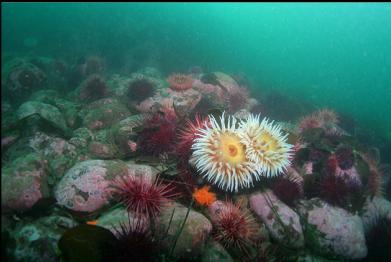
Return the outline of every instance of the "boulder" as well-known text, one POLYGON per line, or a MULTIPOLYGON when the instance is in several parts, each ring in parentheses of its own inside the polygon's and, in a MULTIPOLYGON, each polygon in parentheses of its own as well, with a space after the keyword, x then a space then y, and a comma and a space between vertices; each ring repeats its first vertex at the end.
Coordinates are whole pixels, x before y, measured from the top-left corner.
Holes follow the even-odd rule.
POLYGON ((55 196, 58 204, 74 211, 83 212, 93 212, 98 210, 107 205, 112 197, 111 190, 111 185, 113 180, 120 176, 135 175, 145 175, 154 179, 157 172, 151 167, 143 165, 127 164, 123 161, 105 160, 87 160, 76 164, 69 170, 65 174, 57 185, 55 191, 55 196))
MULTIPOLYGON (((195 258, 201 255, 205 247, 205 243, 212 229, 211 222, 203 215, 193 210, 190 210, 182 231, 180 234, 173 251, 173 256, 180 259, 189 259, 190 257, 195 258)), ((186 217, 188 208, 178 203, 172 203, 165 209, 164 209, 157 223, 158 233, 159 238, 165 237, 163 243, 165 249, 170 252, 174 244, 177 235, 181 229, 182 224, 186 217), (171 223, 170 220, 172 213, 173 215, 171 223)))
POLYGON ((277 241, 292 248, 300 248, 304 246, 304 237, 298 214, 288 206, 278 199, 271 190, 266 190, 268 191, 255 193, 250 196, 250 205, 252 209, 265 224, 273 238, 277 241))
POLYGON ((317 198, 309 200, 301 200, 299 206, 299 212, 303 218, 305 225, 305 232, 306 238, 314 252, 322 255, 339 256, 348 259, 360 259, 366 257, 367 253, 363 224, 361 219, 358 215, 354 215, 343 209, 329 204, 317 198))

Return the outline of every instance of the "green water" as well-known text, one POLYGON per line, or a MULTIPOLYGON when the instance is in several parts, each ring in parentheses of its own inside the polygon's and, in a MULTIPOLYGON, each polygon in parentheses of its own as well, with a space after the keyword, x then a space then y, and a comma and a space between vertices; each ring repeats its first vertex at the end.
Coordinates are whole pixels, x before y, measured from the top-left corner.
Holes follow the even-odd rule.
POLYGON ((129 3, 103 4, 98 3, 70 4, 25 4, 2 4, 2 54, 16 52, 39 55, 76 57, 88 53, 99 54, 105 57, 109 68, 114 72, 127 65, 130 70, 138 67, 141 60, 148 66, 148 60, 165 73, 183 71, 192 66, 196 65, 208 70, 245 74, 251 80, 253 93, 260 97, 265 90, 276 89, 297 100, 310 102, 317 108, 328 107, 352 116, 360 125, 375 131, 376 135, 386 140, 391 140, 391 123, 389 115, 391 107, 391 3, 302 4, 292 3, 249 3, 245 4, 229 3, 158 3, 136 4, 129 3), (140 50, 137 56, 129 55, 132 49, 140 50))

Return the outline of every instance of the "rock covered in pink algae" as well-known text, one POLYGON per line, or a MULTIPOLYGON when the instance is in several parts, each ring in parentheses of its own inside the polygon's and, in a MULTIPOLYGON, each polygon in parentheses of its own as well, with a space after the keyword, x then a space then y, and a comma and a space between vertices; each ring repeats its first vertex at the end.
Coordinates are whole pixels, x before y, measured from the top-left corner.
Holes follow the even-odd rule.
POLYGON ((69 143, 65 140, 61 138, 57 137, 53 137, 41 132, 37 132, 29 141, 29 145, 33 150, 44 158, 48 160, 48 167, 50 171, 50 175, 56 180, 60 178, 64 174, 66 170, 70 168, 74 162, 76 158, 78 153, 75 146, 69 143))
POLYGON ((9 165, 2 168, 1 185, 1 206, 6 210, 26 211, 30 209, 40 200, 49 196, 49 191, 47 181, 47 175, 45 171, 45 163, 39 158, 37 154, 32 153, 25 156, 22 156, 16 159, 9 165))
POLYGON ((347 259, 359 259, 364 258, 367 254, 367 250, 364 233, 364 229, 362 221, 358 215, 354 215, 343 209, 338 207, 332 206, 316 198, 308 201, 304 200, 300 202, 299 212, 307 220, 308 226, 306 227, 307 235, 309 232, 313 236, 317 236, 313 242, 316 241, 318 245, 312 245, 313 251, 321 254, 334 256, 337 255, 347 259), (311 225, 316 227, 317 232, 315 232, 311 229, 311 225))
POLYGON ((82 110, 81 110, 80 114, 83 119, 83 125, 91 130, 96 130, 105 128, 131 115, 130 113, 124 104, 120 103, 117 99, 109 98, 104 98, 95 101, 89 104, 82 110))
POLYGON ((250 196, 250 205, 252 209, 265 224, 273 238, 278 241, 292 248, 299 248, 304 246, 304 237, 298 214, 277 198, 271 190, 266 190, 268 191, 255 193, 250 196))
POLYGON ((111 188, 112 182, 116 177, 130 175, 139 175, 143 174, 149 176, 153 179, 156 174, 155 170, 148 166, 131 164, 127 164, 123 161, 105 160, 87 160, 76 164, 69 170, 66 173, 57 185, 55 191, 55 197, 59 205, 61 205, 71 210, 81 212, 93 212, 98 210, 106 205, 112 197, 111 192, 111 188))
POLYGON ((193 89, 189 89, 181 92, 178 92, 169 90, 168 92, 172 98, 173 99, 173 103, 177 113, 182 116, 188 114, 194 109, 201 99, 201 94, 197 91, 193 89))

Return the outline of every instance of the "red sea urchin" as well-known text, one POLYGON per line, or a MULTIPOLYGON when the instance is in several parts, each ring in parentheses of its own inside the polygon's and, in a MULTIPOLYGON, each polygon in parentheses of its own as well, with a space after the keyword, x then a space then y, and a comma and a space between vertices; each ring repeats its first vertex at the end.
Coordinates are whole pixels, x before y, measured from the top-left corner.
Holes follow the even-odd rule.
POLYGON ((146 121, 144 130, 139 134, 137 145, 138 144, 141 151, 147 154, 158 156, 163 153, 169 153, 175 150, 175 142, 176 136, 177 120, 176 115, 173 109, 169 108, 165 108, 162 112, 158 112, 154 114, 151 118, 146 121))
POLYGON ((369 170, 369 174, 367 186, 369 192, 371 196, 377 196, 379 197, 383 195, 383 180, 384 174, 386 170, 384 167, 379 164, 380 160, 380 157, 378 149, 372 148, 366 153, 361 153, 360 155, 363 160, 367 163, 369 170))
MULTIPOLYGON (((257 231, 257 225, 252 215, 245 210, 241 210, 238 205, 236 205, 231 202, 225 202, 217 209, 220 209, 216 212, 212 211, 212 222, 214 226, 214 232, 213 234, 215 239, 226 247, 236 247, 248 255, 248 246, 255 240, 255 236, 257 231)), ((218 201, 209 207, 210 211, 216 208, 220 201, 218 201)))
POLYGON ((340 147, 336 150, 335 154, 338 164, 339 167, 343 170, 347 170, 352 168, 354 164, 355 159, 354 156, 353 151, 351 148, 347 147, 340 147))
POLYGON ((139 216, 143 215, 147 217, 154 218, 159 215, 163 207, 171 198, 175 196, 169 184, 163 184, 157 177, 153 183, 151 176, 137 176, 129 175, 115 180, 113 193, 119 196, 121 202, 125 204, 128 210, 133 212, 139 216))
POLYGON ((176 151, 179 157, 185 161, 189 161, 188 160, 191 154, 191 147, 193 143, 195 138, 199 137, 200 133, 199 129, 205 127, 210 124, 209 123, 209 117, 203 118, 200 115, 196 114, 195 119, 194 121, 189 120, 185 123, 184 127, 179 130, 178 135, 178 141, 176 151))
POLYGON ((297 200, 303 196, 303 191, 302 193, 300 182, 299 182, 293 178, 283 177, 278 177, 272 186, 273 191, 281 201, 282 201, 289 206, 293 206, 297 200))
POLYGON ((328 175, 322 179, 320 183, 320 197, 329 203, 334 205, 343 206, 346 204, 347 198, 350 190, 344 179, 341 177, 333 175, 328 175))
POLYGON ((338 116, 334 111, 326 109, 324 109, 315 112, 303 118, 299 124, 299 128, 300 132, 301 133, 309 129, 320 128, 324 131, 326 135, 331 136, 338 136, 344 134, 344 132, 338 125, 339 121, 338 116))
POLYGON ((183 74, 175 73, 176 74, 171 74, 167 80, 167 81, 170 85, 170 88, 174 90, 175 91, 184 91, 192 88, 193 82, 192 76, 183 74))
POLYGON ((152 83, 147 79, 138 79, 136 80, 131 82, 129 85, 128 91, 127 95, 129 99, 133 101, 140 102, 144 100, 149 97, 152 97, 154 94, 154 87, 152 83))
POLYGON ((228 112, 233 113, 234 113, 241 109, 245 108, 247 103, 248 103, 248 98, 249 96, 247 90, 243 88, 239 88, 241 89, 236 90, 233 92, 228 94, 226 99, 226 103, 228 106, 228 112))
POLYGON ((158 252, 158 241, 147 227, 144 220, 138 219, 132 219, 128 218, 128 223, 120 223, 119 226, 114 228, 115 234, 118 240, 118 261, 153 261, 158 252))

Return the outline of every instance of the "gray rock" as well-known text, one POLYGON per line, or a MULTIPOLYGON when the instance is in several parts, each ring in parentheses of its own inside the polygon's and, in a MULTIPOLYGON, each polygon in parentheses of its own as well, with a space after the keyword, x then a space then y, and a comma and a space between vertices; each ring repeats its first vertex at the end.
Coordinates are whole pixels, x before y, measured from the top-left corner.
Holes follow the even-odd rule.
POLYGON ((29 101, 22 104, 18 109, 16 113, 18 121, 34 115, 39 115, 43 119, 50 123, 54 127, 58 128, 64 132, 69 132, 69 130, 62 114, 57 107, 45 103, 34 101, 29 101))
MULTIPOLYGON (((202 254, 205 247, 205 243, 212 229, 212 226, 209 220, 203 215, 191 209, 185 223, 183 230, 180 234, 173 253, 174 257, 181 259, 195 258, 202 254)), ((159 237, 165 237, 163 243, 164 246, 169 252, 174 244, 175 238, 178 233, 185 218, 188 208, 178 203, 172 203, 165 209, 164 209, 157 223, 158 233, 159 237), (170 225, 170 218, 174 209, 175 211, 170 225), (170 227, 168 228, 169 223, 170 227)))
POLYGON ((18 261, 59 261, 57 254, 57 245, 58 241, 67 228, 72 228, 78 224, 70 218, 59 216, 49 216, 47 217, 42 217, 30 223, 25 224, 21 224, 15 228, 15 229, 11 234, 15 241, 16 246, 14 250, 10 251, 17 262, 18 261))
POLYGON ((125 207, 121 207, 110 210, 99 216, 97 220, 97 224, 95 225, 101 226, 109 230, 114 234, 116 235, 117 234, 117 230, 119 230, 121 225, 128 227, 130 223, 130 225, 133 226, 137 225, 137 223, 139 223, 147 228, 149 227, 149 221, 144 217, 141 218, 134 215, 130 212, 127 211, 125 207))
POLYGON ((1 185, 1 203, 2 207, 5 210, 26 211, 30 209, 41 199, 49 197, 50 194, 47 182, 47 174, 45 170, 46 163, 36 153, 32 153, 24 156, 21 156, 8 165, 2 168, 1 185))
POLYGON ((217 261, 226 262, 232 262, 234 261, 230 255, 221 244, 213 240, 209 240, 206 245, 205 249, 202 255, 201 260, 203 262, 213 262, 217 261))

